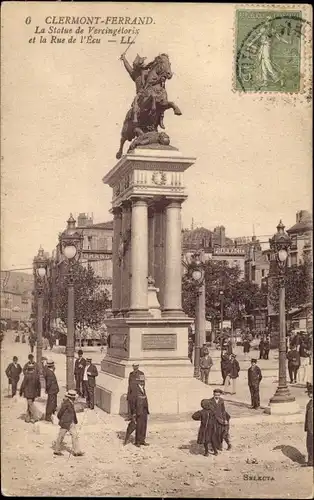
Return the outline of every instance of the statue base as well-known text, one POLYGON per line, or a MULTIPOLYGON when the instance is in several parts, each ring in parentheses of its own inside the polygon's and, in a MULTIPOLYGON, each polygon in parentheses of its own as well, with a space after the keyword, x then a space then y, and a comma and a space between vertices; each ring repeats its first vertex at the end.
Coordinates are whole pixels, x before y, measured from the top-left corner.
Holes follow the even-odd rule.
POLYGON ((146 388, 149 404, 150 412, 156 414, 175 414, 196 411, 200 406, 201 399, 209 396, 209 388, 198 380, 193 377, 194 368, 187 356, 188 348, 188 326, 192 320, 184 315, 179 317, 157 318, 148 317, 144 318, 125 317, 121 318, 113 318, 107 321, 107 326, 110 337, 110 347, 101 364, 101 372, 97 378, 96 397, 96 405, 109 413, 126 415, 128 410, 127 403, 128 378, 134 363, 139 364, 139 369, 144 372, 146 380, 146 388))

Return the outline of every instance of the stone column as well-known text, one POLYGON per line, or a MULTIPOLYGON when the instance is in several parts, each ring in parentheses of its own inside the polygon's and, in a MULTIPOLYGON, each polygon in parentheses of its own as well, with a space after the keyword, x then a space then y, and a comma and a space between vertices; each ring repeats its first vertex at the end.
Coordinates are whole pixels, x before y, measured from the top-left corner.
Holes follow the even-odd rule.
POLYGON ((172 201, 165 207, 165 230, 166 234, 165 241, 165 282, 163 311, 165 315, 182 315, 181 284, 182 275, 181 252, 181 201, 172 201))
POLYGON ((160 203, 156 203, 154 206, 154 271, 154 275, 155 285, 159 290, 158 294, 157 292, 159 302, 162 309, 163 309, 164 298, 164 233, 165 235, 164 226, 164 205, 160 203))
POLYGON ((129 201, 124 201, 122 205, 122 223, 121 228, 120 251, 120 260, 119 260, 121 280, 120 287, 120 312, 123 316, 129 309, 129 281, 130 277, 129 256, 131 244, 131 231, 130 229, 131 205, 129 201))
POLYGON ((122 223, 122 215, 120 207, 117 207, 112 210, 114 216, 113 227, 112 263, 112 311, 115 316, 119 312, 121 305, 121 275, 119 253, 119 248, 121 235, 122 223))
POLYGON ((131 300, 130 309, 130 315, 142 316, 148 315, 148 236, 148 210, 147 201, 144 199, 135 199, 132 201, 131 230, 131 290, 130 296, 131 300))
POLYGON ((155 249, 154 245, 155 241, 155 227, 154 208, 150 207, 148 211, 148 275, 155 279, 155 249))

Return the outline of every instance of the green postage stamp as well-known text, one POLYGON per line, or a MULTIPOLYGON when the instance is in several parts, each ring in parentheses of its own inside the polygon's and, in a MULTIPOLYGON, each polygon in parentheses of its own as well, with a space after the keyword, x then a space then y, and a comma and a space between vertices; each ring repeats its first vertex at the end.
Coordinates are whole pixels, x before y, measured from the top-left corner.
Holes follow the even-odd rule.
POLYGON ((300 92, 301 88, 302 62, 302 43, 305 33, 309 26, 309 22, 302 18, 302 12, 298 10, 261 10, 244 8, 236 10, 236 37, 235 70, 235 90, 246 92, 284 92, 293 93, 300 92))

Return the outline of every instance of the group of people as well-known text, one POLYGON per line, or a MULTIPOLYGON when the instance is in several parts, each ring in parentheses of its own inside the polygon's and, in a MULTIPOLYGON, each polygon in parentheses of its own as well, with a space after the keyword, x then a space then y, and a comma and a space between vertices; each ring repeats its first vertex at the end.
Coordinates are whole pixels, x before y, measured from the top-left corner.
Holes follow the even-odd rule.
POLYGON ((268 336, 266 337, 262 337, 259 344, 259 352, 260 354, 259 359, 269 360, 270 344, 270 340, 268 336))
MULTIPOLYGON (((12 361, 7 367, 5 372, 8 378, 9 388, 11 385, 11 395, 13 398, 16 394, 19 381, 22 374, 24 375, 19 391, 20 397, 25 397, 27 404, 25 422, 30 423, 34 423, 40 420, 53 423, 53 416, 56 412, 58 405, 58 399, 59 387, 55 371, 55 365, 53 359, 42 358, 41 367, 34 361, 34 354, 29 354, 27 363, 22 368, 18 361, 17 356, 14 356, 12 361), (44 415, 39 411, 35 404, 35 399, 41 396, 41 374, 44 380, 44 385, 47 396, 46 406, 44 415)), ((76 429, 77 419, 74 403, 78 396, 84 394, 87 405, 90 409, 94 409, 94 393, 96 384, 95 380, 98 375, 97 367, 93 364, 91 358, 83 358, 83 353, 81 350, 75 364, 75 375, 78 392, 74 390, 67 391, 57 415, 59 421, 60 431, 57 439, 54 453, 62 456, 61 447, 66 431, 71 434, 72 440, 73 454, 78 457, 83 455, 79 447, 78 437, 76 429)))

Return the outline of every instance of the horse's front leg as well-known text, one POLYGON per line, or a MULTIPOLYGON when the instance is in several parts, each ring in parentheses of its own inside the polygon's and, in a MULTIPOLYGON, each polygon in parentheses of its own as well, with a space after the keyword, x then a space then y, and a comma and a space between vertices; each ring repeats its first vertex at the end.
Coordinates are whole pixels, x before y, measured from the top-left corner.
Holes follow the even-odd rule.
POLYGON ((169 101, 167 107, 167 109, 173 109, 175 115, 182 115, 182 113, 178 106, 173 102, 169 101))

